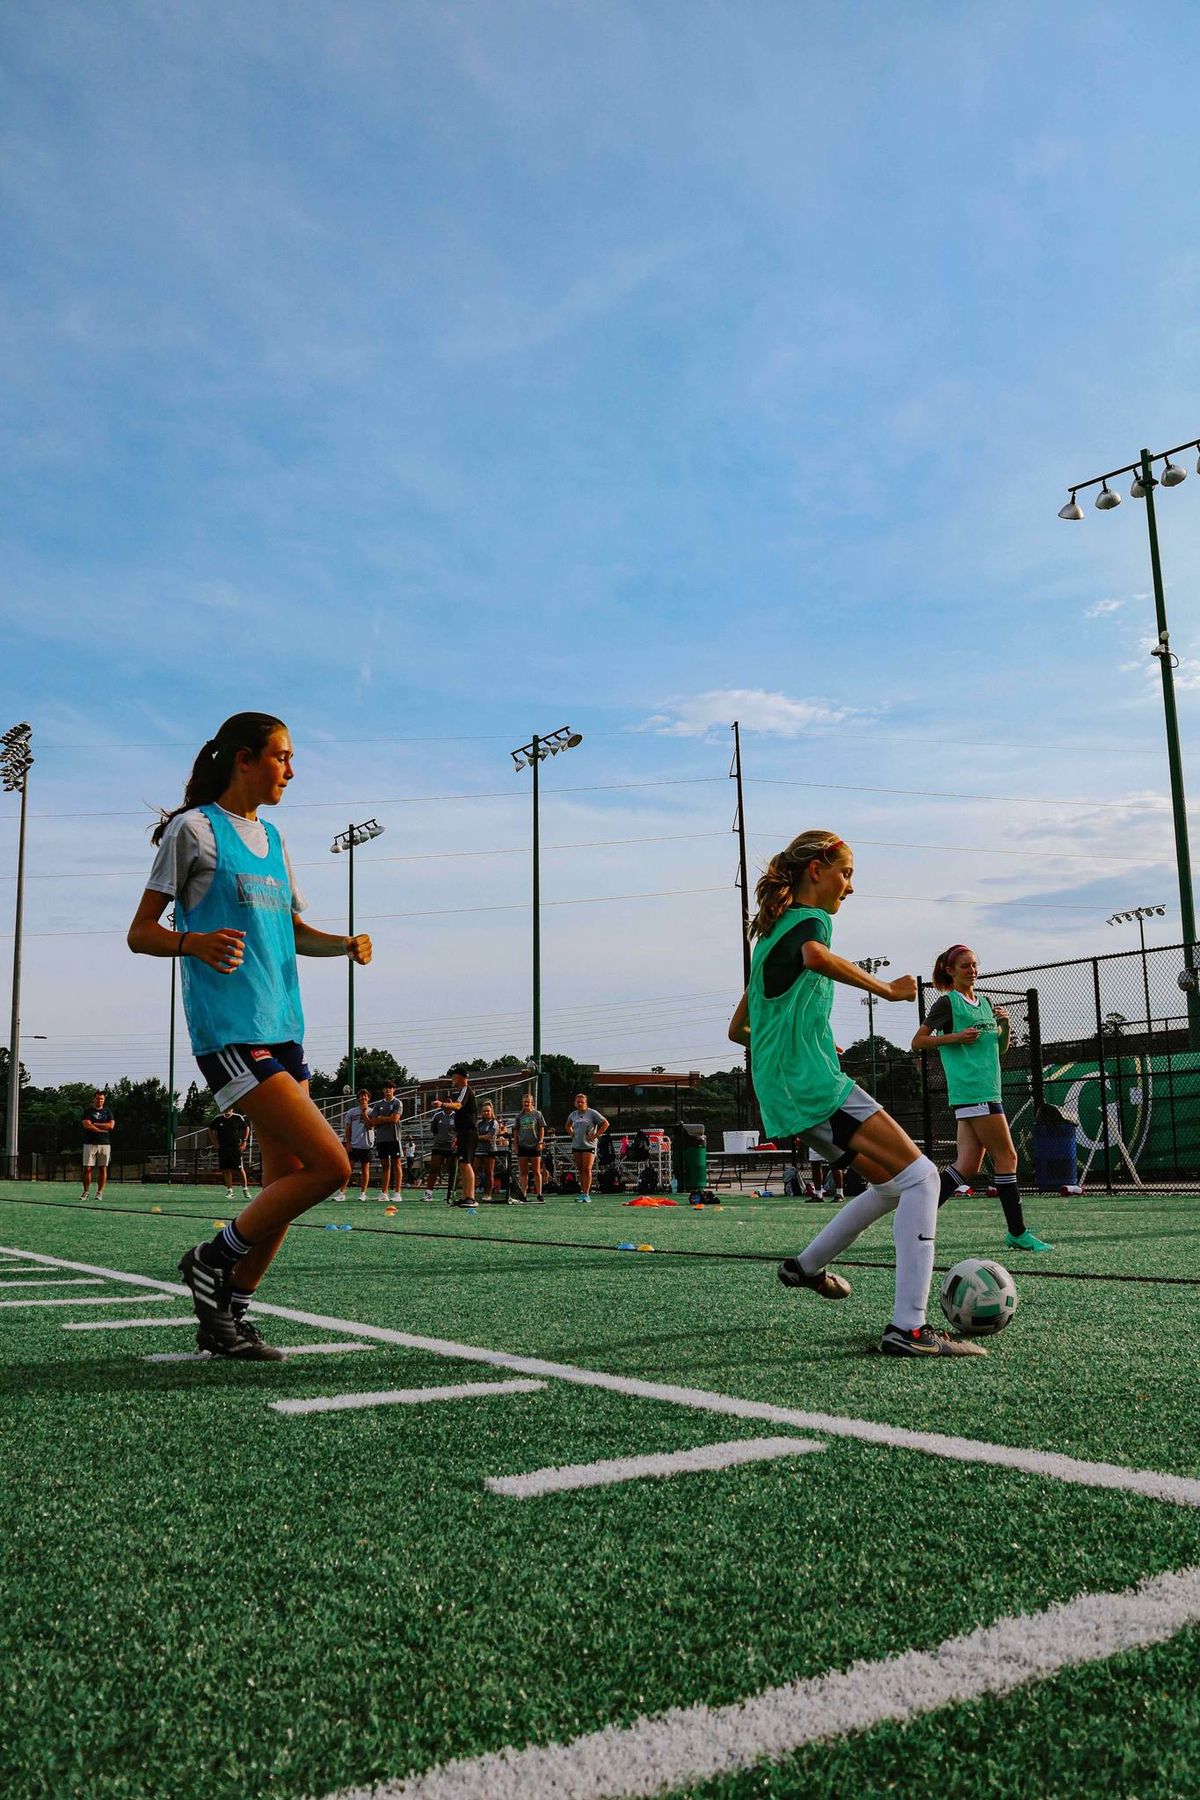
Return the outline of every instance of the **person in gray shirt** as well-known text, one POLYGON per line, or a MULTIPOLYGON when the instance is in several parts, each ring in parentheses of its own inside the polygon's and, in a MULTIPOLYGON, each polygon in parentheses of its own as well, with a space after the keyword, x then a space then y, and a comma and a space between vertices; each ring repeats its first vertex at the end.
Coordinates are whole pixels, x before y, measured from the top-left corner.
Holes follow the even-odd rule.
MULTIPOLYGON (((445 1110, 440 1096, 430 1120, 431 1134, 431 1144, 423 1198, 428 1203, 434 1199, 433 1188, 443 1172, 456 1160, 456 1139, 453 1114, 445 1110)), ((447 1199, 452 1201, 454 1195, 448 1194, 447 1199)))
POLYGON ((571 1149, 580 1185, 579 1201, 585 1204, 590 1203, 593 1171, 597 1144, 600 1137, 610 1129, 609 1121, 597 1110, 589 1107, 587 1095, 581 1092, 576 1095, 574 1108, 568 1116, 566 1124, 572 1135, 571 1149))
POLYGON ((534 1093, 528 1092, 522 1096, 521 1107, 513 1128, 513 1133, 519 1168, 521 1190, 525 1200, 534 1203, 543 1203, 542 1184, 542 1155, 546 1130, 546 1121, 541 1111, 536 1108, 534 1093))

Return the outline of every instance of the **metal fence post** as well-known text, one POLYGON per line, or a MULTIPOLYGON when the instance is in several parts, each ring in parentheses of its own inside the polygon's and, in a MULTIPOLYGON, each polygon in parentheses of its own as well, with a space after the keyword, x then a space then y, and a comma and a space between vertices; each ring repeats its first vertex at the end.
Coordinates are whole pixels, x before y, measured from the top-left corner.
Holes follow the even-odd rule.
POLYGON ((1030 1091, 1036 1114, 1044 1106, 1044 1079, 1039 999, 1037 988, 1031 988, 1026 991, 1030 1091))

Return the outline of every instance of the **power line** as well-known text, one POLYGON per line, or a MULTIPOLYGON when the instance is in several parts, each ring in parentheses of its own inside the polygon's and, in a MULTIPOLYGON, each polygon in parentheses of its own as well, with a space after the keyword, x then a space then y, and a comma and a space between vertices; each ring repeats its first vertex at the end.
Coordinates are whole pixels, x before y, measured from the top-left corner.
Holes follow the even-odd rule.
MULTIPOLYGON (((908 789, 845 784, 810 782, 754 776, 746 779, 756 785, 771 785, 828 791, 853 792, 962 801, 1087 807, 1110 809, 1146 808, 1151 803, 1145 798, 1122 800, 1100 800, 1081 798, 1066 798, 1043 795, 1002 795, 908 789)), ((1163 800, 1162 808, 1165 813, 1167 803, 1163 800)))

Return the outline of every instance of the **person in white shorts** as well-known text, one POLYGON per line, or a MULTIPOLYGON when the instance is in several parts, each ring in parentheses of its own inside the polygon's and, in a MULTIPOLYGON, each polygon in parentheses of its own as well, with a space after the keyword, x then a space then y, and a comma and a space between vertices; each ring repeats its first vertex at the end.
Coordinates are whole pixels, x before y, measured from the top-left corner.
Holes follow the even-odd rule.
POLYGON ((105 1092, 97 1090, 93 1095, 91 1107, 82 1115, 84 1141, 82 1155, 82 1187, 81 1200, 88 1199, 93 1167, 96 1171, 96 1190, 98 1199, 102 1194, 106 1185, 110 1154, 110 1139, 115 1123, 111 1110, 107 1108, 105 1092))

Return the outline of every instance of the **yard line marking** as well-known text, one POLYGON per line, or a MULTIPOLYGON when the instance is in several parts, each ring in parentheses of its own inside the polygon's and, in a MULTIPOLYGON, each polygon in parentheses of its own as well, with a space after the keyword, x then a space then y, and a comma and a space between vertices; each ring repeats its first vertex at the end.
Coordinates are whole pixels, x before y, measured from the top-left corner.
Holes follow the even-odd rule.
POLYGON ((112 1320, 93 1320, 65 1323, 61 1329, 72 1331, 106 1331, 126 1329, 197 1326, 198 1320, 194 1313, 185 1317, 168 1318, 152 1317, 112 1320))
POLYGON ((100 1278, 76 1277, 45 1277, 33 1275, 28 1279, 0 1280, 0 1288, 16 1288, 25 1289, 50 1285, 100 1285, 100 1278))
POLYGON ((155 1298, 165 1300, 168 1296, 127 1295, 123 1296, 81 1296, 66 1298, 14 1299, 0 1300, 0 1308, 17 1308, 80 1306, 94 1306, 128 1304, 143 1304, 155 1298))
POLYGON ((545 1387, 544 1381, 516 1380, 503 1382, 464 1383, 433 1388, 395 1389, 294 1400, 283 1400, 269 1403, 270 1409, 285 1415, 301 1415, 367 1408, 396 1404, 409 1405, 538 1391, 545 1387))
MULTIPOLYGON (((1172 1504, 1200 1507, 1200 1480, 1102 1462, 1089 1462, 1056 1453, 903 1428, 875 1421, 809 1412, 671 1384, 658 1383, 408 1333, 386 1327, 255 1301, 255 1311, 321 1330, 363 1337, 452 1359, 475 1362, 544 1379, 553 1379, 727 1416, 767 1421, 773 1424, 976 1464, 988 1464, 1038 1477, 1091 1487, 1131 1492, 1172 1504)), ((23 1253, 40 1264, 103 1276, 167 1294, 191 1298, 183 1285, 31 1252, 23 1253)))
MULTIPOLYGON (((278 1347, 287 1356, 374 1350, 374 1345, 352 1342, 323 1342, 312 1344, 278 1347)), ((170 1363, 212 1360, 209 1352, 194 1351, 178 1353, 157 1353, 145 1355, 142 1360, 149 1363, 170 1363)), ((156 1324, 197 1323, 194 1319, 179 1321, 151 1321, 156 1324)))
POLYGON ((825 1443, 808 1439, 776 1437, 725 1442, 672 1453, 660 1453, 546 1468, 523 1475, 485 1478, 485 1486, 496 1495, 520 1499, 539 1497, 548 1493, 609 1485, 644 1478, 670 1478, 682 1473, 709 1471, 825 1450, 825 1443))
POLYGON ((911 1719, 988 1695, 1003 1695, 1056 1673, 1164 1642, 1200 1619, 1200 1568, 1191 1567, 1147 1579, 1128 1591, 1083 1594, 1037 1614, 1007 1617, 927 1651, 914 1650, 776 1687, 734 1704, 677 1708, 625 1727, 608 1726, 563 1744, 533 1745, 452 1761, 411 1777, 341 1790, 328 1800, 552 1800, 635 1800, 672 1791, 749 1767, 761 1759, 777 1761, 812 1743, 911 1719))

